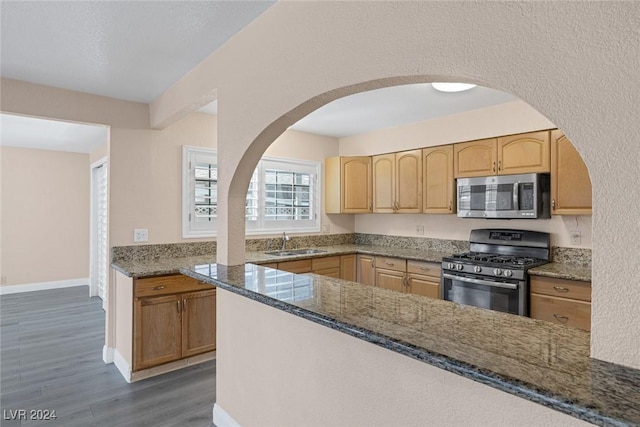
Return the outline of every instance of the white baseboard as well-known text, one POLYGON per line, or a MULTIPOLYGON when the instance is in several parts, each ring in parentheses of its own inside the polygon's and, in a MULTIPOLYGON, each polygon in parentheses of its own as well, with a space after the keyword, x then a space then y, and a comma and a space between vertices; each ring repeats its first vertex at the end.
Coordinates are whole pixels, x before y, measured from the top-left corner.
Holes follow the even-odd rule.
POLYGON ((131 378, 132 373, 131 368, 125 359, 120 354, 117 349, 114 349, 113 362, 121 374, 128 383, 132 383, 131 378))
POLYGON ((239 423, 238 423, 223 409, 216 403, 213 409, 213 423, 218 427, 241 427, 239 423))
POLYGON ((114 363, 114 354, 115 350, 113 347, 109 347, 105 344, 103 347, 103 360, 105 364, 109 364, 114 363))
POLYGON ((13 285, 0 286, 0 295, 5 295, 25 292, 29 292, 54 289, 81 286, 89 286, 89 278, 81 278, 79 279, 74 279, 55 281, 13 285))

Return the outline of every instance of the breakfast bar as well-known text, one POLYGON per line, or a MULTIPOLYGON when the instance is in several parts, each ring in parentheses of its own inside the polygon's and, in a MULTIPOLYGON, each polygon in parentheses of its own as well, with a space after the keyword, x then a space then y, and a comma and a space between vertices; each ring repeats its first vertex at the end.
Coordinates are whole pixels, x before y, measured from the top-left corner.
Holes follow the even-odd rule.
MULTIPOLYGON (((349 337, 331 339, 346 340, 345 345, 360 347, 352 338, 383 348, 382 357, 394 357, 388 353, 398 354, 475 382, 463 386, 472 390, 482 384, 481 394, 489 399, 495 389, 518 397, 502 415, 493 412, 493 420, 508 420, 508 411, 527 402, 538 404, 522 411, 556 410, 542 413, 534 424, 561 425, 582 425, 580 420, 599 425, 627 426, 640 424, 640 371, 589 358, 589 332, 532 319, 369 286, 353 282, 311 274, 294 274, 253 264, 229 267, 215 264, 203 263, 181 268, 181 273, 218 287, 219 298, 218 327, 218 380, 224 383, 227 367, 239 376, 234 382, 240 382, 244 371, 251 373, 251 379, 261 375, 286 383, 278 374, 291 375, 295 381, 312 376, 309 371, 328 362, 320 360, 299 361, 297 351, 304 357, 306 347, 316 348, 318 356, 326 353, 322 343, 308 343, 313 336, 297 336, 306 326, 288 314, 349 337), (279 372, 275 364, 265 373, 259 360, 269 354, 238 355, 243 344, 250 344, 241 338, 256 338, 250 329, 261 331, 261 343, 273 349, 275 339, 282 344, 297 340, 298 346, 289 349, 289 372, 279 372), (238 303, 256 317, 229 324, 235 314, 228 311, 238 303), (266 305, 281 330, 268 330, 260 320, 266 305), (226 360, 224 351, 235 352, 234 360, 226 360), (228 346, 221 344, 232 336, 228 346), (241 361, 253 361, 239 366, 241 361), (256 324, 246 329, 246 324, 256 324), (287 313, 282 316, 274 311, 287 313)), ((220 418, 232 417, 239 412, 219 394, 216 409, 220 418)), ((381 376, 400 368, 389 366, 378 372, 359 372, 364 385, 372 381, 368 376, 381 376)), ((345 384, 332 386, 358 389, 358 378, 345 378, 345 384)), ((350 353, 348 359, 360 360, 364 369, 371 356, 350 353)), ((448 383, 458 381, 450 376, 434 391, 446 395, 448 383)), ((332 370, 350 362, 335 355, 332 370)), ((378 392, 398 386, 389 382, 378 392)), ((307 384, 310 390, 316 390, 317 384, 307 384)), ((402 371, 397 371, 397 381, 401 381, 402 371)), ((458 416, 452 412, 450 422, 458 416)), ((264 384, 252 383, 260 389, 264 384)), ((323 329, 313 332, 323 335, 323 329)), ((405 385, 410 387, 415 377, 405 385)), ((455 402, 454 408, 465 402, 455 402)), ((409 403, 416 396, 407 397, 409 403)), ((248 384, 235 384, 241 388, 248 384)))

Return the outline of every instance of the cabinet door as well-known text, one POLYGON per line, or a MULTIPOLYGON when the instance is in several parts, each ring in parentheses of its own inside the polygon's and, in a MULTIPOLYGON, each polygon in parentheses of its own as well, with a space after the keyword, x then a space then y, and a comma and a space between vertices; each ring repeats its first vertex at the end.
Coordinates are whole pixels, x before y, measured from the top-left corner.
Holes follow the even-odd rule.
POLYGON ((423 179, 422 172, 422 149, 408 151, 395 153, 396 170, 395 185, 395 194, 396 212, 401 213, 422 213, 422 183, 423 179))
POLYGON ((341 213, 369 213, 372 209, 372 184, 371 157, 365 156, 360 156, 356 157, 340 157, 341 165, 340 171, 341 175, 341 213))
POLYGON ((292 273, 307 273, 312 271, 312 264, 310 258, 305 260, 287 261, 278 263, 278 269, 284 271, 292 273))
POLYGON ((355 253, 350 255, 342 255, 340 258, 340 278, 344 280, 355 281, 357 280, 357 266, 356 257, 355 253))
POLYGON ((394 213, 396 204, 395 199, 395 154, 389 154, 385 155, 373 156, 372 160, 373 164, 373 212, 382 213, 394 213))
POLYGON ((340 278, 340 269, 339 267, 335 267, 333 268, 329 268, 325 269, 315 270, 312 272, 315 274, 336 278, 340 278))
POLYGON ((357 282, 368 285, 375 286, 375 282, 374 265, 375 257, 367 255, 363 255, 357 254, 357 282))
POLYGON ((381 288, 393 290, 400 292, 406 292, 405 279, 406 273, 398 271, 375 268, 375 280, 376 286, 381 288))
POLYGON ((215 350, 216 346, 216 289, 211 290, 191 293, 182 295, 182 358, 206 352, 215 350))
POLYGON ((141 298, 135 299, 134 310, 134 371, 180 359, 182 346, 181 339, 182 334, 181 325, 181 299, 175 295, 155 297, 141 298))
POLYGON ((440 283, 432 277, 412 274, 408 274, 408 292, 413 294, 420 295, 436 299, 440 299, 440 283))
POLYGON ((558 130, 553 130, 551 136, 551 162, 552 168, 551 181, 552 203, 552 214, 583 215, 592 215, 592 186, 587 168, 580 155, 569 140, 558 130))
POLYGON ((498 174, 546 173, 550 172, 550 131, 543 131, 502 137, 498 138, 498 174))
POLYGON ((453 170, 453 145, 447 145, 423 149, 423 213, 454 213, 456 209, 455 202, 455 182, 453 170))
POLYGON ((492 138, 490 139, 480 140, 454 144, 454 172, 455 178, 484 176, 495 175, 497 172, 497 139, 492 138))
POLYGON ((591 305, 589 302, 582 301, 535 294, 530 294, 530 314, 533 319, 543 320, 555 323, 590 331, 591 305))

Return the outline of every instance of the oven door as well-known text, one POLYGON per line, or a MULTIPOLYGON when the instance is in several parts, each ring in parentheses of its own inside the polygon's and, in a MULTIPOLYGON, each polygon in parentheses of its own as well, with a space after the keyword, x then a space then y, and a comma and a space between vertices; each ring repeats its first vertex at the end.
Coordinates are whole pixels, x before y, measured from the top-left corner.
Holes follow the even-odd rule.
POLYGON ((458 273, 454 274, 443 272, 441 289, 442 299, 462 304, 514 314, 528 316, 528 307, 526 282, 517 280, 501 280, 458 273))

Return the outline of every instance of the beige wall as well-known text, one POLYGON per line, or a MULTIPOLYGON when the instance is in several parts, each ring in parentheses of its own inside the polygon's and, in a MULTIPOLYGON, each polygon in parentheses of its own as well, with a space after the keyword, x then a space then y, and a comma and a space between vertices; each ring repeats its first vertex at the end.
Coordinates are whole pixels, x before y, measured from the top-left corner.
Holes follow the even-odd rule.
MULTIPOLYGON (((205 240, 212 239, 183 239, 181 234, 182 166, 182 146, 187 145, 217 149, 217 116, 200 113, 193 113, 163 130, 145 130, 111 129, 112 140, 110 147, 110 182, 111 186, 110 229, 111 246, 133 245, 133 229, 144 228, 149 230, 149 244, 168 243, 205 240)), ((326 157, 338 155, 338 139, 287 130, 270 148, 265 154, 269 156, 321 161, 326 157)), ((322 214, 322 224, 329 224, 331 233, 353 232, 353 216, 331 217, 322 214)))
MULTIPOLYGON (((503 392, 295 316, 220 289, 217 295, 217 323, 234 327, 218 328, 217 343, 216 404, 243 427, 328 426, 495 426, 586 426, 590 424, 524 399, 503 392)), ((214 419, 217 425, 229 425, 214 419)))
POLYGON ((1 147, 2 157, 1 195, 2 199, 2 234, 1 238, 2 254, 2 276, 6 277, 6 285, 14 285, 87 278, 89 274, 89 246, 90 178, 89 155, 85 154, 7 147, 1 147))
MULTIPOLYGON (((485 138, 544 129, 554 128, 555 125, 523 101, 515 101, 490 107, 479 109, 441 118, 423 121, 340 139, 340 155, 372 155, 485 138)), ((468 240, 469 232, 474 228, 516 228, 550 232, 553 246, 591 248, 591 216, 555 216, 547 220, 493 220, 465 219, 452 215, 441 215, 371 214, 373 215, 355 215, 355 232, 416 236, 416 225, 424 225, 424 237, 447 239, 468 240), (576 230, 581 232, 581 245, 571 245, 570 232, 576 230)))
POLYGON ((393 84, 441 80, 471 82, 509 92, 522 99, 565 132, 586 161, 592 179, 594 200, 593 229, 592 355, 603 360, 640 368, 640 336, 636 320, 640 315, 640 289, 628 281, 640 271, 640 258, 628 255, 640 237, 639 207, 640 187, 628 183, 640 182, 640 151, 637 122, 640 106, 633 94, 640 93, 640 81, 629 74, 636 66, 640 40, 636 36, 640 10, 636 2, 511 2, 507 5, 491 2, 278 2, 185 76, 152 104, 151 125, 162 124, 209 91, 219 87, 219 155, 224 167, 220 171, 220 196, 229 202, 219 211, 218 261, 231 266, 244 262, 243 194, 251 170, 268 145, 289 126, 313 110, 338 97, 359 91, 393 84), (326 22, 331 22, 331 31, 326 30, 326 22))

